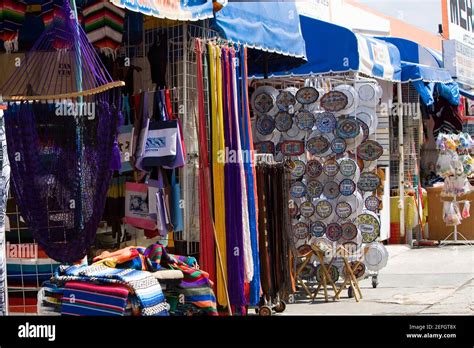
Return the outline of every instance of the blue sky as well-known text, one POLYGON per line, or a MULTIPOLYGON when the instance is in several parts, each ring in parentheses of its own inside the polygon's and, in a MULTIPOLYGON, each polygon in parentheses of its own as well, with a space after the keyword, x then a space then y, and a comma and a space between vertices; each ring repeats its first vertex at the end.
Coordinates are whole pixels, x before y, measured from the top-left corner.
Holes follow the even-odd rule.
POLYGON ((386 14, 403 20, 407 22, 430 32, 434 33, 438 33, 438 24, 442 24, 441 4, 441 0, 356 0, 359 2, 367 5, 374 9, 386 14))

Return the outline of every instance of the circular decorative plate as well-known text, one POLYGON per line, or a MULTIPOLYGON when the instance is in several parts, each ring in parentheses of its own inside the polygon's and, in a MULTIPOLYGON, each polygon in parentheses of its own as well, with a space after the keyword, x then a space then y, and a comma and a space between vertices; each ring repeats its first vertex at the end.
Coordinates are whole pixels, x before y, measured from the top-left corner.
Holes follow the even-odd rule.
POLYGON ((340 137, 336 138, 331 142, 331 147, 332 151, 336 154, 343 154, 346 150, 347 146, 345 140, 342 138, 338 138, 340 137))
POLYGON ((276 99, 276 103, 279 109, 283 111, 288 111, 288 110, 290 106, 294 106, 296 103, 296 99, 294 95, 289 91, 283 90, 285 91, 280 91, 276 99))
POLYGON ((331 159, 326 161, 323 168, 323 172, 329 177, 333 177, 336 176, 339 171, 339 165, 335 159, 331 159))
POLYGON ((357 170, 357 166, 356 162, 351 159, 347 159, 347 158, 340 161, 339 164, 341 174, 346 177, 350 177, 354 176, 357 170))
POLYGON ((381 183, 380 177, 376 174, 371 172, 363 172, 361 174, 357 185, 360 190, 366 192, 372 192, 377 190, 381 183))
POLYGON ((307 224, 303 222, 298 222, 297 224, 293 225, 293 229, 292 227, 294 238, 300 240, 305 240, 309 235, 309 229, 307 224))
POLYGON ((333 113, 329 112, 324 112, 316 115, 316 119, 315 123, 318 130, 324 133, 332 133, 336 127, 337 121, 333 113))
POLYGON ((298 182, 293 183, 290 190, 290 194, 292 198, 301 198, 305 196, 307 192, 307 188, 306 187, 303 183, 298 181, 298 182))
POLYGON ((357 154, 359 158, 363 159, 365 161, 374 161, 381 157, 383 154, 384 149, 383 148, 377 141, 369 140, 368 140, 359 145, 357 154))
POLYGON ((341 226, 337 223, 332 223, 328 225, 326 231, 326 237, 331 241, 336 242, 342 237, 343 231, 341 226))
POLYGON ((307 163, 306 168, 306 173, 309 177, 316 178, 320 176, 323 170, 323 167, 321 163, 317 160, 311 160, 307 163))
POLYGON ((309 218, 313 216, 315 212, 315 208, 313 204, 310 201, 306 201, 300 205, 300 211, 302 216, 306 218, 309 218))
POLYGON ((350 196, 354 193, 356 189, 356 185, 353 180, 349 179, 343 179, 339 184, 339 190, 342 196, 350 196))
POLYGON ((320 155, 325 153, 329 150, 330 146, 330 144, 328 140, 323 136, 317 136, 308 140, 306 146, 308 151, 313 155, 320 155))
MULTIPOLYGON (((355 277, 358 279, 362 278, 365 274, 366 270, 366 265, 365 267, 364 263, 356 261, 351 261, 350 264, 351 269, 355 277)), ((346 276, 346 271, 344 267, 342 272, 344 279, 346 276)))
POLYGON ((361 102, 368 103, 373 103, 376 101, 377 97, 377 90, 375 84, 373 84, 366 83, 358 86, 358 92, 361 102))
POLYGON ((311 87, 304 87, 299 90, 296 94, 296 100, 300 103, 304 105, 307 104, 311 104, 317 101, 319 97, 319 93, 315 88, 311 87))
POLYGON ((306 244, 302 245, 297 248, 298 253, 300 256, 304 256, 312 252, 312 249, 310 245, 306 244))
POLYGON ((304 141, 290 140, 289 141, 285 141, 279 144, 279 148, 282 153, 287 156, 299 156, 303 154, 304 152, 304 141))
POLYGON ((306 166, 304 162, 300 160, 295 160, 291 162, 293 164, 291 172, 291 176, 296 179, 301 177, 305 174, 306 168, 306 166))
POLYGON ((299 129, 304 130, 310 130, 314 127, 315 119, 313 114, 309 111, 305 110, 302 110, 297 113, 296 118, 297 116, 297 125, 299 129))
POLYGON ((333 210, 332 206, 328 201, 324 200, 319 202, 316 204, 316 213, 323 219, 325 219, 332 215, 333 210))
POLYGON ((386 266, 388 259, 388 253, 384 245, 379 243, 372 243, 367 247, 367 251, 364 257, 364 261, 368 269, 372 271, 376 272, 386 266))
POLYGON ((369 211, 377 212, 379 209, 381 203, 380 199, 376 196, 372 195, 372 196, 367 197, 365 201, 365 205, 366 209, 371 210, 369 211))
POLYGON ((345 241, 350 241, 356 238, 357 236, 358 231, 356 225, 351 222, 346 222, 341 225, 341 227, 343 232, 342 235, 342 239, 347 240, 345 241))
POLYGON ((323 96, 320 102, 322 108, 327 111, 332 112, 338 112, 346 108, 346 107, 348 103, 348 99, 346 95, 342 92, 338 91, 331 91, 323 96))
MULTIPOLYGON (((334 283, 338 281, 339 277, 339 272, 338 268, 334 265, 329 266, 328 264, 325 264, 327 270, 332 282, 334 283)), ((323 273, 324 273, 320 264, 316 267, 316 279, 318 283, 322 283, 323 279, 323 273)))
POLYGON ((317 180, 310 180, 307 184, 307 192, 308 196, 312 199, 317 198, 319 198, 323 191, 323 185, 317 180))
POLYGON ((324 186, 323 192, 325 197, 329 199, 335 199, 340 195, 339 186, 337 182, 331 181, 329 182, 327 182, 324 186))
POLYGON ((268 113, 274 108, 276 100, 276 96, 278 95, 278 91, 274 88, 270 86, 263 86, 256 89, 252 96, 252 104, 254 109, 257 113, 264 114, 268 113))
POLYGON ((356 119, 350 118, 346 118, 338 121, 336 133, 337 135, 338 136, 344 139, 351 139, 357 137, 360 133, 360 126, 356 119))
POLYGON ((355 223, 362 235, 362 239, 363 243, 370 243, 376 240, 380 233, 380 223, 377 217, 372 213, 367 213, 357 216, 355 223))
POLYGON ((363 131, 363 137, 362 142, 365 142, 368 138, 370 134, 370 130, 367 124, 359 119, 357 119, 357 121, 362 129, 363 131))
POLYGON ((339 218, 344 219, 345 219, 349 218, 352 214, 353 213, 352 206, 347 202, 342 201, 344 202, 339 202, 336 206, 336 214, 339 218))
POLYGON ((289 113, 285 112, 279 112, 275 117, 275 126, 278 131, 283 132, 290 130, 293 124, 293 120, 291 115, 289 113))
POLYGON ((306 132, 299 129, 296 123, 297 122, 293 122, 292 128, 282 134, 284 139, 287 140, 301 140, 305 137, 306 133, 306 132))
POLYGON ((257 130, 260 134, 264 135, 268 135, 272 134, 275 129, 275 124, 274 120, 271 116, 267 115, 260 115, 257 120, 257 125, 256 123, 257 130))
POLYGON ((273 142, 269 141, 264 141, 266 142, 259 142, 254 144, 254 148, 257 153, 260 154, 271 154, 275 155, 275 145, 273 142))
POLYGON ((319 221, 315 221, 310 224, 310 232, 312 236, 318 238, 318 237, 322 237, 325 234, 326 230, 326 226, 323 222, 319 221))

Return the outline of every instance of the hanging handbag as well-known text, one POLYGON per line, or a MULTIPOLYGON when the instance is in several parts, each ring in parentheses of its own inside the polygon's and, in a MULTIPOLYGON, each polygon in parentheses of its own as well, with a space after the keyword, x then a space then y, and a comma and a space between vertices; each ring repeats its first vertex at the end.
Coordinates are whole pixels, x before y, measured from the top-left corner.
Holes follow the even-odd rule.
POLYGON ((180 184, 176 182, 176 169, 174 169, 172 173, 171 182, 171 213, 172 218, 171 220, 174 227, 174 232, 183 231, 184 227, 183 220, 183 214, 181 206, 181 195, 180 184))
POLYGON ((163 165, 163 168, 168 169, 173 169, 183 167, 185 164, 185 148, 184 141, 182 133, 182 128, 179 119, 175 118, 172 113, 172 108, 169 90, 163 90, 159 92, 161 109, 165 120, 176 120, 177 122, 178 133, 177 136, 177 150, 176 157, 172 164, 168 165, 163 165))
POLYGON ((124 222, 135 227, 145 229, 152 230, 156 230, 156 221, 150 217, 148 194, 148 185, 137 183, 127 182, 125 185, 125 213, 124 222))

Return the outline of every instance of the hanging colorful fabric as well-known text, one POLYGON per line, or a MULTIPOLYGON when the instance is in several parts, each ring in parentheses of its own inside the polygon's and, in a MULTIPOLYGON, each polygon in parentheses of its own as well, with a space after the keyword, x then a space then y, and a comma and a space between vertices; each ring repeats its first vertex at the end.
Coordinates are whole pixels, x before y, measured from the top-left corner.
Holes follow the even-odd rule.
MULTIPOLYGON (((226 228, 227 234, 226 239, 227 251, 228 288, 230 303, 236 306, 242 306, 246 304, 244 289, 244 280, 245 276, 244 272, 243 237, 242 214, 242 190, 240 172, 240 165, 234 161, 225 163, 225 192, 226 228)), ((234 103, 232 90, 231 69, 231 59, 228 48, 223 48, 222 53, 224 112, 225 146, 230 150, 237 151, 237 135, 235 131, 234 103)))
POLYGON ((4 41, 4 47, 7 53, 18 52, 18 41, 19 29, 22 27, 25 20, 26 9, 26 5, 24 1, 12 0, 0 0, 0 39, 4 41))
POLYGON ((89 0, 83 10, 85 29, 89 40, 95 47, 99 48, 102 53, 115 59, 118 49, 122 42, 123 30, 125 14, 124 10, 114 5, 107 0, 89 0))
POLYGON ((214 199, 214 214, 217 242, 221 252, 223 270, 220 270, 221 265, 218 260, 216 261, 217 277, 217 282, 216 286, 218 303, 222 306, 227 306, 226 292, 224 283, 227 279, 227 265, 226 261, 227 257, 226 242, 225 208, 225 194, 224 171, 225 158, 222 157, 225 152, 225 146, 223 120, 222 74, 220 49, 209 43, 208 48, 210 67, 210 82, 212 133, 212 159, 214 199))
POLYGON ((10 167, 7 149, 4 124, 3 111, 0 110, 0 164, 1 171, 0 184, 0 316, 6 315, 7 310, 6 291, 6 287, 5 283, 6 277, 6 260, 5 249, 6 251, 5 242, 5 217, 10 180, 10 167))
POLYGON ((174 227, 175 232, 183 231, 184 227, 183 218, 183 214, 181 206, 181 193, 180 184, 176 180, 176 173, 177 169, 174 169, 172 173, 171 182, 171 187, 172 193, 171 191, 172 196, 171 213, 172 218, 171 221, 174 227))
POLYGON ((208 271, 210 279, 215 283, 216 275, 215 242, 213 232, 213 223, 211 219, 210 202, 210 192, 211 188, 210 181, 210 172, 209 163, 206 118, 204 106, 204 84, 201 41, 197 39, 195 43, 197 62, 197 71, 198 109, 197 121, 198 125, 199 151, 199 206, 200 246, 200 264, 202 268, 208 271))

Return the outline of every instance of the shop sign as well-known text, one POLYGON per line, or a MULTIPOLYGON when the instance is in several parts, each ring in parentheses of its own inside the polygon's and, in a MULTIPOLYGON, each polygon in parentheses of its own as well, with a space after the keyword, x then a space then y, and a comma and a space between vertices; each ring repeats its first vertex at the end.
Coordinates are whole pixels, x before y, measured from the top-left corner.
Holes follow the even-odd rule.
POLYGON ((464 44, 456 40, 445 40, 443 43, 443 57, 445 68, 450 72, 451 76, 464 85, 474 86, 474 48, 464 44))
POLYGON ((473 46, 474 48, 474 42, 473 11, 473 0, 444 0, 443 9, 443 21, 448 33, 448 38, 451 40, 456 40, 466 45, 473 46))

